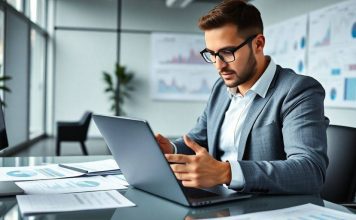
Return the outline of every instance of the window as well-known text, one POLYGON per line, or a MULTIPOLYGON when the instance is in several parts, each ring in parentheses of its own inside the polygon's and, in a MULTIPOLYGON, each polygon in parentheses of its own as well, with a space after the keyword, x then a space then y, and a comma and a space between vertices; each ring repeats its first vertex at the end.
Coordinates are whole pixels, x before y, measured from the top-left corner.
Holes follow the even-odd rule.
POLYGON ((23 11, 23 1, 21 0, 7 0, 8 3, 13 6, 13 7, 19 11, 23 11))
MULTIPOLYGON (((4 13, 1 9, 0 12, 0 77, 4 76, 4 13)), ((3 99, 4 95, 3 92, 1 89, 0 96, 1 100, 5 100, 3 99)), ((2 82, 0 82, 0 86, 2 86, 5 84, 2 82)))
POLYGON ((30 85, 30 139, 38 136, 44 133, 45 97, 45 50, 45 40, 44 36, 40 33, 33 29, 31 31, 31 62, 30 85))
POLYGON ((26 3, 26 15, 28 15, 31 21, 32 21, 42 27, 45 27, 45 16, 46 4, 46 0, 27 0, 26 3))

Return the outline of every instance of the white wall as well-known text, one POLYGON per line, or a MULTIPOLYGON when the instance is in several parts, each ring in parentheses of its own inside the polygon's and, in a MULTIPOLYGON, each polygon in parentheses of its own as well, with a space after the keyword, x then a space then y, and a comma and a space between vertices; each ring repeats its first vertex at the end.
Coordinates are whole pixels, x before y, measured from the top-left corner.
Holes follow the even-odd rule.
MULTIPOLYGON (((338 0, 280 0, 253 0, 251 3, 255 5, 261 12, 263 21, 265 26, 271 25, 299 15, 305 14, 314 10, 318 9, 334 4, 341 2, 343 1, 338 0)), ((341 125, 353 127, 356 127, 356 109, 334 108, 327 107, 325 111, 326 116, 329 117, 331 124, 341 125)))

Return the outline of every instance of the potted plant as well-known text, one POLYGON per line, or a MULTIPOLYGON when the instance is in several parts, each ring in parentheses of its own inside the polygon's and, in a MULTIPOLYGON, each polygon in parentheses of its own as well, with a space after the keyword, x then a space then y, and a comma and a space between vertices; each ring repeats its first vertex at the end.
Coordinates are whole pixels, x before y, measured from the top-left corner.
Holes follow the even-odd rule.
MULTIPOLYGON (((10 78, 12 77, 8 76, 2 75, 4 76, 0 76, 0 90, 2 90, 4 92, 11 92, 11 90, 5 85, 5 81, 8 80, 12 79, 10 78)), ((2 106, 6 107, 6 103, 1 99, 0 100, 0 107, 2 106)), ((0 64, 0 70, 2 66, 0 64)))
POLYGON ((134 77, 133 73, 127 71, 125 66, 122 66, 116 63, 115 67, 115 71, 113 75, 115 76, 115 82, 111 74, 105 71, 103 71, 103 79, 106 84, 105 93, 109 93, 109 99, 113 101, 112 102, 111 111, 114 111, 115 116, 119 116, 125 114, 122 107, 125 99, 130 98, 130 94, 129 93, 134 90, 133 86, 131 86, 132 81, 134 77))

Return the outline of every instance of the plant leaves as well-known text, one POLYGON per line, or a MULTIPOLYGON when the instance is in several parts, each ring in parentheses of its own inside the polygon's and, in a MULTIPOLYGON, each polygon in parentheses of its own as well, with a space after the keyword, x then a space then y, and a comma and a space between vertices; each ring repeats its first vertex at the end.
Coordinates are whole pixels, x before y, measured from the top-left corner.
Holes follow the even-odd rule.
POLYGON ((105 89, 105 92, 114 92, 113 88, 108 87, 108 88, 105 89))
POLYGON ((122 66, 117 63, 116 62, 115 67, 114 74, 112 75, 107 72, 103 71, 103 78, 107 86, 105 89, 105 93, 109 93, 109 99, 112 102, 111 111, 114 111, 115 115, 119 115, 124 114, 123 109, 122 111, 121 107, 124 102, 126 98, 131 98, 131 96, 129 92, 134 90, 134 86, 129 84, 133 81, 134 75, 132 72, 128 72, 125 66, 122 66), (114 80, 112 76, 116 77, 114 80))
POLYGON ((9 76, 1 76, 0 78, 0 82, 1 81, 11 80, 13 78, 9 76))
POLYGON ((3 91, 11 92, 11 91, 8 87, 4 86, 0 86, 0 90, 5 90, 3 91))
POLYGON ((104 80, 111 89, 113 86, 112 78, 110 74, 106 72, 103 72, 103 78, 104 80))

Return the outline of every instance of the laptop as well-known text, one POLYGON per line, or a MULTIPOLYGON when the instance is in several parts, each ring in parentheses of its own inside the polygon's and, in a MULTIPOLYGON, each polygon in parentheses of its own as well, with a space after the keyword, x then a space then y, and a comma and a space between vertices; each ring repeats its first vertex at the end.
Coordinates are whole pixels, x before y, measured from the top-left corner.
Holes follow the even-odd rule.
POLYGON ((93 115, 93 119, 98 128, 105 140, 114 158, 117 162, 128 183, 134 187, 147 192, 184 205, 194 207, 252 197, 250 194, 243 194, 226 188, 222 186, 218 186, 213 188, 205 189, 186 188, 176 178, 161 150, 147 121, 123 117, 118 117, 98 115, 93 115))

